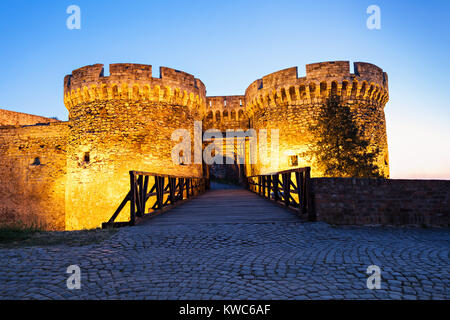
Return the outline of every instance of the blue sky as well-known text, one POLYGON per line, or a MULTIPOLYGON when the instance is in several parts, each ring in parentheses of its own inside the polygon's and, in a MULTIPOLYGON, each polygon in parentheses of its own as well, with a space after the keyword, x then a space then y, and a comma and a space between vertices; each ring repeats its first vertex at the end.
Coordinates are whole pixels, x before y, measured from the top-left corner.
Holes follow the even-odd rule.
POLYGON ((384 69, 389 75, 390 100, 386 107, 386 112, 391 173, 393 178, 450 178, 450 114, 449 110, 450 72, 449 54, 450 42, 450 1, 299 1, 232 0, 222 1, 140 1, 136 0, 104 1, 39 1, 1 0, 0 5, 0 108, 67 119, 67 112, 63 104, 63 77, 74 69, 88 64, 125 62, 151 64, 157 76, 159 66, 173 67, 193 74, 206 84, 209 95, 243 94, 249 83, 266 74, 292 66, 299 66, 299 76, 305 75, 304 64, 332 60, 363 61, 373 63, 384 69), (381 30, 369 30, 366 26, 366 8, 373 3, 381 8, 381 30), (81 8, 81 30, 66 29, 66 8, 73 3, 81 8))

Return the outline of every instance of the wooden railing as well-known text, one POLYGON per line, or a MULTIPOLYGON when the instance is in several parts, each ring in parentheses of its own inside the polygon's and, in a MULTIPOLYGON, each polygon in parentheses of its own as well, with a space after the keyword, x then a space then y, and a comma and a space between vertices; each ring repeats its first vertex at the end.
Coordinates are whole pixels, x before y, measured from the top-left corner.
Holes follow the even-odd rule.
POLYGON ((179 177, 168 175, 145 172, 134 171, 130 171, 130 189, 128 193, 122 201, 108 222, 102 223, 102 228, 114 227, 131 226, 136 224, 137 220, 156 215, 167 209, 188 199, 198 195, 206 191, 208 185, 206 178, 190 177, 179 177), (130 217, 129 221, 121 222, 114 222, 119 214, 124 208, 129 201, 130 205, 130 217), (151 212, 146 213, 147 203, 151 199, 155 200, 151 207, 151 212), (150 191, 148 185, 151 184, 150 191))
POLYGON ((310 167, 303 168, 298 168, 264 175, 248 176, 248 189, 258 194, 262 197, 276 202, 296 211, 300 214, 306 217, 308 221, 315 221, 315 215, 312 206, 312 200, 310 188, 310 167))

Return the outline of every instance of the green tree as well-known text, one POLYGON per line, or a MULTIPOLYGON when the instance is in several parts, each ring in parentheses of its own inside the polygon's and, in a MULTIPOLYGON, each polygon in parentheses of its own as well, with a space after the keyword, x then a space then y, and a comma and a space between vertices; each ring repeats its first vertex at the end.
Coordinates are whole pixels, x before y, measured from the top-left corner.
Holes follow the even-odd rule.
POLYGON ((304 156, 316 159, 318 169, 323 172, 325 176, 336 177, 371 177, 375 178, 382 177, 379 168, 376 164, 376 160, 379 154, 379 149, 372 150, 368 150, 369 142, 363 138, 361 133, 349 107, 342 104, 338 96, 333 95, 329 97, 324 105, 323 105, 317 122, 309 127, 310 132, 314 137, 315 143, 309 146, 309 150, 305 152, 304 156))

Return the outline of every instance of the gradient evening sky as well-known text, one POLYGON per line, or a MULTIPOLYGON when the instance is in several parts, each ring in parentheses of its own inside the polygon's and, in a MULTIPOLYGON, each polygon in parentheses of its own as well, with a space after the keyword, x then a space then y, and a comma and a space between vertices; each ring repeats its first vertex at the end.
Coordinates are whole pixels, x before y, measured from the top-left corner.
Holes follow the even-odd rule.
POLYGON ((172 67, 193 74, 205 83, 208 95, 227 95, 242 94, 250 83, 266 74, 292 66, 299 66, 299 76, 305 76, 304 64, 333 60, 363 61, 378 65, 388 73, 389 79, 390 100, 386 106, 386 111, 391 178, 450 178, 450 65, 449 61, 450 37, 450 1, 345 1, 292 1, 282 0, 232 1, 153 1, 149 0, 105 1, 38 1, 2 0, 0 4, 0 108, 67 120, 68 114, 63 103, 63 77, 74 69, 90 64, 123 62, 153 64, 154 76, 159 76, 159 66, 172 67), (73 3, 81 8, 81 30, 67 30, 66 25, 66 8, 73 3), (366 8, 373 3, 381 8, 381 30, 368 30, 366 26, 366 8))

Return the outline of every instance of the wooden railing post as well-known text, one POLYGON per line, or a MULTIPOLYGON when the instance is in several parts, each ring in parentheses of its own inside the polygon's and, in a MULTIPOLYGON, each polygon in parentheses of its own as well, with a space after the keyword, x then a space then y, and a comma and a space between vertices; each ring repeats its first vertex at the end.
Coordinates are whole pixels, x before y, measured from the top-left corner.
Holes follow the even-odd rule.
POLYGON ((262 197, 265 197, 266 191, 266 176, 263 175, 262 178, 262 197))
POLYGON ((136 196, 136 182, 135 175, 133 171, 130 171, 130 225, 134 225, 135 223, 135 214, 136 196))
POLYGON ((272 177, 273 188, 274 192, 274 199, 277 203, 278 202, 280 198, 279 195, 279 179, 278 174, 274 174, 272 177))
POLYGON ((154 209, 158 209, 158 208, 160 201, 159 202, 160 194, 160 180, 159 176, 155 176, 154 178, 155 180, 155 187, 156 201, 153 207, 154 209))
POLYGON ((289 206, 290 204, 290 200, 291 180, 291 173, 286 173, 286 197, 285 201, 287 200, 286 206, 289 206))
POLYGON ((295 172, 296 182, 296 191, 298 198, 300 210, 303 215, 305 212, 305 206, 303 192, 304 188, 303 183, 304 183, 303 172, 297 171, 295 172))
POLYGON ((305 175, 305 192, 306 204, 308 215, 308 220, 311 221, 315 221, 316 219, 315 213, 314 210, 312 203, 312 199, 310 175, 311 168, 309 166, 306 170, 305 175))
POLYGON ((174 183, 174 179, 170 177, 168 178, 169 188, 169 200, 171 204, 174 204, 175 202, 175 196, 174 183))
POLYGON ((284 202, 287 207, 289 206, 290 198, 289 199, 290 183, 289 178, 287 173, 284 173, 282 174, 283 186, 284 202))
POLYGON ((187 193, 186 196, 188 200, 190 197, 190 180, 188 177, 186 180, 186 191, 187 193))
POLYGON ((180 178, 178 179, 179 193, 178 195, 181 201, 182 200, 184 199, 184 178, 180 178))
POLYGON ((257 192, 260 196, 261 192, 261 176, 258 176, 257 186, 257 190, 258 190, 257 192))
POLYGON ((160 179, 160 196, 159 209, 162 209, 164 205, 164 192, 165 186, 164 188, 165 181, 165 177, 161 176, 160 179))
POLYGON ((306 180, 306 176, 305 172, 303 172, 301 173, 302 187, 302 193, 303 209, 303 213, 306 214, 308 209, 307 204, 307 189, 306 180))
POLYGON ((145 215, 145 210, 147 199, 147 192, 149 180, 149 176, 145 176, 142 193, 141 195, 142 197, 142 205, 143 203, 142 210, 142 214, 145 215))
POLYGON ((138 213, 138 217, 142 217, 145 213, 146 196, 147 192, 145 180, 147 180, 148 177, 143 178, 145 177, 143 175, 139 175, 138 182, 138 204, 139 208, 138 213))

